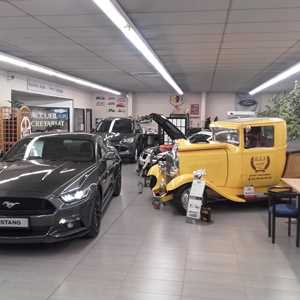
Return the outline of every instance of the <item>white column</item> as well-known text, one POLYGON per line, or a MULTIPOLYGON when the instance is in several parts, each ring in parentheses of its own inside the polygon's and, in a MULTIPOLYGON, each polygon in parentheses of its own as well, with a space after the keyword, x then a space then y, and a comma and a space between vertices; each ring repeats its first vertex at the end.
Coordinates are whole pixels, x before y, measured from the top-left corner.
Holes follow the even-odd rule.
POLYGON ((11 81, 9 77, 8 79, 8 73, 4 71, 0 71, 0 106, 11 106, 11 103, 8 101, 11 101, 11 81))
POLYGON ((201 98, 200 115, 200 119, 201 127, 204 127, 206 116, 206 104, 207 94, 206 92, 202 92, 201 98))
POLYGON ((131 93, 129 93, 125 96, 127 96, 128 106, 128 116, 133 116, 133 94, 131 93))

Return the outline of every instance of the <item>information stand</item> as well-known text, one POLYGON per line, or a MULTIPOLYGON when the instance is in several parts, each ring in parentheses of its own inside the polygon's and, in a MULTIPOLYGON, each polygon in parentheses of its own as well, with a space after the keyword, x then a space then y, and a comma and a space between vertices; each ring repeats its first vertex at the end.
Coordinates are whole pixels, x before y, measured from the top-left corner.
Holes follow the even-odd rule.
POLYGON ((196 224, 194 223, 199 223, 201 219, 201 211, 203 203, 203 197, 205 186, 205 182, 203 178, 204 174, 205 176, 205 170, 200 169, 202 170, 198 170, 193 173, 193 180, 191 190, 189 197, 188 207, 187 209, 186 222, 196 224))

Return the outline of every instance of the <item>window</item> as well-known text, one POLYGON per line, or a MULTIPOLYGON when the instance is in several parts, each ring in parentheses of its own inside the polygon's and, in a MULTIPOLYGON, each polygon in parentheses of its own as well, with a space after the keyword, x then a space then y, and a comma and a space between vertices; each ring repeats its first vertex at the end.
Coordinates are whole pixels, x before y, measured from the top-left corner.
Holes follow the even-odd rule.
POLYGON ((143 133, 143 130, 140 124, 138 123, 136 123, 136 132, 139 133, 143 133))
POLYGON ((237 146, 239 145, 239 134, 238 130, 234 129, 224 128, 214 127, 216 128, 212 128, 213 134, 213 140, 218 142, 231 144, 237 146))
POLYGON ((45 142, 41 140, 37 140, 32 146, 29 154, 30 159, 34 159, 34 158, 38 159, 42 158, 44 143, 45 142))
POLYGON ((23 159, 27 147, 31 140, 30 138, 25 138, 27 139, 23 139, 16 144, 4 157, 4 160, 7 161, 12 161, 19 160, 23 159))
POLYGON ((108 119, 101 121, 98 126, 97 131, 98 132, 104 133, 108 133, 111 125, 112 120, 108 119))
POLYGON ((272 126, 258 126, 254 127, 244 128, 244 140, 245 148, 247 149, 261 147, 273 147, 274 145, 274 127, 272 126))
POLYGON ((132 133, 133 131, 133 121, 129 119, 116 119, 113 126, 112 131, 112 132, 121 133, 132 133))
POLYGON ((4 158, 5 161, 26 160, 35 160, 40 159, 44 160, 67 161, 86 162, 90 162, 94 161, 94 146, 93 142, 87 139, 72 138, 68 137, 51 136, 43 137, 32 139, 27 139, 22 141, 13 148, 4 158))
POLYGON ((103 152, 102 147, 102 146, 100 142, 98 142, 97 145, 97 159, 101 159, 103 155, 102 154, 102 150, 103 152))

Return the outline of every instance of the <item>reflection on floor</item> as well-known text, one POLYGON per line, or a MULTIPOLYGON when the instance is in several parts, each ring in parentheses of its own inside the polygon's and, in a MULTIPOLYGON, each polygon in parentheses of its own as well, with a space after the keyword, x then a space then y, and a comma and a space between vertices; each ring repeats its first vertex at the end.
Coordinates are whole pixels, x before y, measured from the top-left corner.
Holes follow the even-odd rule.
POLYGON ((149 191, 138 195, 134 165, 124 165, 123 187, 121 196, 114 199, 107 211, 103 223, 101 234, 97 239, 92 241, 83 239, 55 245, 16 246, 0 246, 0 299, 7 300, 108 300, 112 299, 125 300, 158 300, 197 299, 201 300, 216 299, 224 300, 263 299, 300 299, 300 250, 295 248, 295 239, 287 237, 287 226, 284 222, 279 225, 277 244, 273 246, 267 237, 266 216, 265 208, 253 207, 249 208, 215 207, 213 211, 214 224, 208 225, 194 225, 185 223, 185 218, 176 214, 171 206, 160 210, 153 210, 151 203, 151 195, 149 191))

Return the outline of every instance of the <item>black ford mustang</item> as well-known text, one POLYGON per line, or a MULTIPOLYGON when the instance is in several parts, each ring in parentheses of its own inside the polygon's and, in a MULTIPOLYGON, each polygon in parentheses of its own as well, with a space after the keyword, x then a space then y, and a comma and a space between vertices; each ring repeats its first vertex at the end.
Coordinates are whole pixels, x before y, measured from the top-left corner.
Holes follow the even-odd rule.
POLYGON ((14 243, 53 242, 83 236, 96 237, 99 232, 102 214, 112 197, 120 194, 121 186, 121 160, 116 150, 112 147, 106 145, 99 136, 88 134, 44 134, 26 137, 19 142, 5 155, 0 163, 0 243, 14 243))

